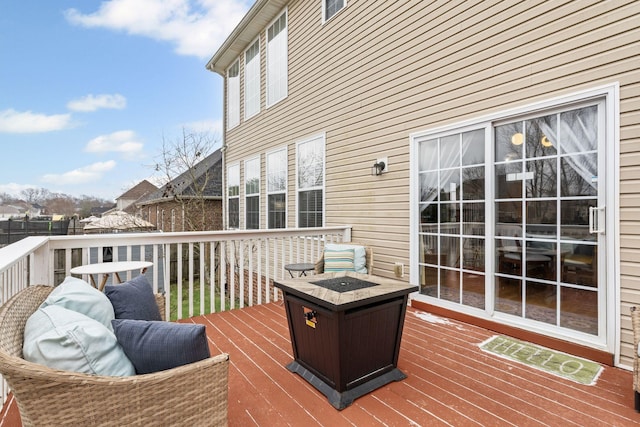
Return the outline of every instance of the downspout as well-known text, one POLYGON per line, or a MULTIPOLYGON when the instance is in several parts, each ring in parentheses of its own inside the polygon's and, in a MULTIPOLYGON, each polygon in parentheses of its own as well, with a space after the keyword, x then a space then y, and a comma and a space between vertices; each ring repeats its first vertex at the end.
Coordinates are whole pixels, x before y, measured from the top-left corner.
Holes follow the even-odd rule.
POLYGON ((222 141, 221 151, 222 183, 221 193, 222 203, 222 229, 224 230, 228 229, 227 198, 226 173, 226 149, 227 151, 226 136, 227 129, 226 120, 227 112, 225 107, 227 95, 226 76, 223 72, 217 72, 214 68, 213 64, 209 62, 206 67, 209 71, 219 74, 223 80, 223 104, 222 141))

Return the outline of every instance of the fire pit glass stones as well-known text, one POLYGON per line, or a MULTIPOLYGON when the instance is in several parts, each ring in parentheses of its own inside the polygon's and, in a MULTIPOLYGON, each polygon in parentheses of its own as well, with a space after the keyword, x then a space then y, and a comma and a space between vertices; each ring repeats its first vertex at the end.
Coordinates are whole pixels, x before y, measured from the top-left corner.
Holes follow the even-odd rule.
POLYGON ((408 294, 417 291, 418 287, 393 279, 349 272, 342 272, 279 281, 274 284, 283 291, 294 356, 294 361, 287 365, 287 369, 300 375, 328 398, 329 402, 336 408, 340 410, 348 406, 356 399, 390 382, 405 379, 406 375, 397 368, 397 364, 408 294))

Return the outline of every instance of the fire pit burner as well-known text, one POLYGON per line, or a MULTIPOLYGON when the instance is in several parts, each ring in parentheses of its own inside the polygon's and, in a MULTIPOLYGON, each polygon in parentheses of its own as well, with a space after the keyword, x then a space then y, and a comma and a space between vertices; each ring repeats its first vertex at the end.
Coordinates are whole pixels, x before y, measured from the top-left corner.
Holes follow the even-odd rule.
POLYGON ((310 282, 321 287, 334 291, 341 293, 361 289, 378 286, 378 283, 375 283, 348 276, 340 277, 316 281, 310 282))

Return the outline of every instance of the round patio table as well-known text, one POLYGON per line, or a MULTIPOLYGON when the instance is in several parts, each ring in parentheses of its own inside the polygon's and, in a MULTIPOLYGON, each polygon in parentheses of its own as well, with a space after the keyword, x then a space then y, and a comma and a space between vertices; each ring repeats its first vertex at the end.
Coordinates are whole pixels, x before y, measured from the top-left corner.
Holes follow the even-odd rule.
POLYGON ((147 261, 120 261, 116 262, 108 262, 89 264, 75 267, 70 270, 70 274, 89 275, 91 283, 94 287, 103 290, 110 274, 114 274, 115 278, 117 279, 117 283, 123 283, 118 273, 135 270, 140 270, 142 275, 146 272, 147 268, 152 266, 154 263, 147 261), (102 274, 103 278, 98 287, 93 275, 99 275, 102 274))
POLYGON ((288 264, 284 266, 284 269, 288 271, 291 277, 294 278, 293 272, 298 272, 298 277, 305 276, 307 271, 313 271, 315 268, 315 264, 311 263, 296 263, 292 264, 288 264))

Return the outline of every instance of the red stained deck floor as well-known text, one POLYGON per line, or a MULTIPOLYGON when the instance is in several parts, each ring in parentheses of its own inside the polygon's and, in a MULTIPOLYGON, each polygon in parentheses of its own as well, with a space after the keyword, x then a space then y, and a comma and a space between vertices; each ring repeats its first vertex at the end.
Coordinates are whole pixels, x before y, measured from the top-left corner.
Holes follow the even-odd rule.
MULTIPOLYGON (((335 410, 322 395, 299 376, 288 371, 285 367, 292 359, 292 348, 284 308, 279 302, 189 319, 206 325, 213 353, 226 352, 230 354, 229 403, 229 426, 236 426, 463 426, 619 426, 640 425, 640 415, 633 410, 632 372, 606 366, 595 385, 589 386, 579 384, 485 353, 477 345, 495 334, 491 331, 452 320, 437 318, 438 322, 424 320, 416 315, 420 313, 410 307, 407 312, 398 366, 409 378, 389 384, 359 399, 342 411, 335 410)), ((10 400, 0 415, 0 427, 20 425, 16 404, 10 400)))

